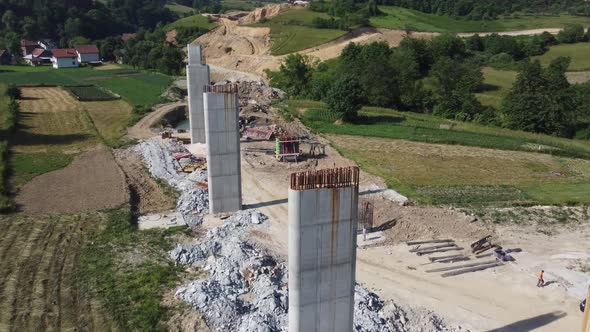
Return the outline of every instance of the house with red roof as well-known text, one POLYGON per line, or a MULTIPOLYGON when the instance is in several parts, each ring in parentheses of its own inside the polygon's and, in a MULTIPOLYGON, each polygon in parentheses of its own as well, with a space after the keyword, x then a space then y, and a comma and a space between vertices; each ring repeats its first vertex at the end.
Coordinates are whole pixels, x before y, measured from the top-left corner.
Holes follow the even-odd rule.
POLYGON ((100 56, 98 47, 95 45, 80 45, 75 48, 75 49, 77 53, 78 61, 78 62, 83 63, 89 63, 93 64, 100 63, 100 56))
POLYGON ((121 40, 123 40, 123 42, 126 42, 131 39, 135 39, 137 37, 137 33, 123 33, 121 37, 121 40))
POLYGON ((78 54, 76 50, 77 49, 70 48, 66 49, 52 49, 52 55, 51 60, 53 67, 57 69, 62 68, 72 68, 79 67, 80 64, 78 60, 78 54))
POLYGON ((34 41, 30 41, 25 39, 21 39, 20 44, 22 55, 24 57, 31 54, 34 49, 38 47, 38 43, 34 41))
POLYGON ((51 63, 52 51, 41 48, 35 48, 31 53, 31 54, 26 55, 23 59, 30 64, 34 66, 51 63))

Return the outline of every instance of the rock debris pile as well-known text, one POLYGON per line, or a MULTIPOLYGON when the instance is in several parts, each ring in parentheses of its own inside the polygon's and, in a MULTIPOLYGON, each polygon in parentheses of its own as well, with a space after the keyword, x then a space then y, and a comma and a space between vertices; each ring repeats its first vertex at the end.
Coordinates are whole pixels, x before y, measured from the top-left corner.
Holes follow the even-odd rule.
POLYGON ((240 101, 241 114, 247 114, 253 112, 268 112, 273 101, 284 97, 284 92, 278 89, 270 87, 261 81, 241 81, 237 82, 240 101))
POLYGON ((202 215, 208 212, 208 194, 206 190, 197 186, 194 179, 198 178, 200 182, 206 181, 207 176, 206 171, 200 171, 199 174, 188 174, 176 172, 173 156, 176 153, 188 152, 181 143, 170 140, 164 140, 157 138, 152 138, 141 142, 135 147, 136 151, 142 155, 150 173, 155 178, 164 181, 179 192, 180 196, 177 202, 176 211, 180 213, 183 217, 185 222, 190 226, 199 225, 202 221, 202 215))
MULTIPOLYGON (((170 252, 170 256, 179 264, 202 268, 209 273, 207 278, 193 281, 177 290, 176 296, 200 310, 211 328, 220 331, 235 331, 240 332, 263 331, 267 332, 287 331, 288 303, 288 277, 286 264, 248 243, 245 236, 248 229, 266 221, 267 217, 255 210, 243 210, 226 219, 223 225, 209 231, 199 244, 179 244, 170 252)), ((418 332, 447 331, 440 319, 431 313, 416 316, 403 310, 392 303, 381 301, 377 295, 357 285, 355 289, 355 331, 363 332, 384 331, 418 332)))

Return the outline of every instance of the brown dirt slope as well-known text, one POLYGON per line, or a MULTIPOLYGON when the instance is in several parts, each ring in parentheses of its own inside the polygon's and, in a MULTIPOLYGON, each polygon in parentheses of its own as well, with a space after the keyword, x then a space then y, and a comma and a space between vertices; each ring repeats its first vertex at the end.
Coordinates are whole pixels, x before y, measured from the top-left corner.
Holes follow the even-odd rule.
POLYGON ((21 215, 0 216, 0 331, 109 331, 115 328, 96 301, 87 297, 87 292, 80 288, 78 277, 80 262, 80 250, 86 237, 96 231, 100 222, 98 214, 84 214, 65 216, 49 216, 35 219, 21 215))
POLYGON ((273 4, 267 5, 261 8, 257 8, 251 12, 247 15, 240 19, 240 24, 253 24, 259 22, 261 18, 271 18, 280 14, 294 7, 292 4, 286 3, 282 3, 280 4, 273 4))
POLYGON ((133 151, 131 147, 124 150, 114 150, 115 159, 124 172, 128 182, 130 189, 132 204, 136 213, 143 214, 168 210, 175 208, 175 199, 166 194, 154 179, 149 176, 140 155, 133 151))
POLYGON ((78 156, 70 165, 63 169, 44 174, 35 178, 24 186, 16 198, 17 205, 25 214, 64 213, 70 213, 105 209, 117 207, 129 201, 129 195, 124 174, 115 161, 111 152, 103 146, 99 146, 94 150, 86 152, 78 156))

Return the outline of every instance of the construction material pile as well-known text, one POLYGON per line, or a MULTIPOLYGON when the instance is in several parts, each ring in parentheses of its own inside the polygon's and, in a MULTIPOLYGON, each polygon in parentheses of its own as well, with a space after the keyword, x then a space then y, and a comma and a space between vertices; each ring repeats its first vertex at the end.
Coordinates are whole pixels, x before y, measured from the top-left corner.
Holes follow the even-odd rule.
MULTIPOLYGON (((246 241, 248 229, 265 222, 267 217, 255 210, 245 210, 237 213, 225 220, 223 225, 208 231, 203 240, 196 244, 179 244, 170 252, 170 256, 180 265, 203 268, 209 275, 204 279, 195 280, 177 290, 176 296, 195 307, 203 314, 209 326, 217 331, 287 331, 288 303, 288 275, 285 263, 246 241)), ((429 312, 417 314, 403 310, 391 302, 382 302, 377 295, 357 285, 355 289, 355 331, 403 331, 407 332, 430 331, 447 331, 441 319, 429 312)))
POLYGON ((241 114, 249 114, 253 112, 268 112, 273 101, 284 97, 284 92, 278 89, 270 87, 261 81, 240 81, 242 82, 237 82, 240 100, 241 114))
MULTIPOLYGON (((187 152, 186 148, 179 142, 171 140, 164 140, 157 138, 154 138, 143 141, 136 146, 135 150, 142 155, 150 173, 154 178, 164 181, 179 192, 180 196, 177 202, 176 211, 180 213, 189 226, 199 225, 202 221, 202 215, 208 212, 208 199, 207 190, 198 186, 192 179, 196 177, 185 173, 179 173, 175 164, 173 156, 176 153, 182 153, 187 152)), ((206 179, 206 171, 199 171, 198 177, 201 179, 206 179)))

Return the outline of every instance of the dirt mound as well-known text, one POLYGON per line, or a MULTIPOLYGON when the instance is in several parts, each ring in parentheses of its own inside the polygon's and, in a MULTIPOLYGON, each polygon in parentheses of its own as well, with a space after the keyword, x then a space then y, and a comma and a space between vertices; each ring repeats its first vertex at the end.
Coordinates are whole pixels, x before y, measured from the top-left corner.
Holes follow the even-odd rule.
POLYGON ((417 239, 450 238, 457 240, 465 240, 472 241, 494 233, 481 223, 472 223, 473 218, 455 210, 432 207, 401 207, 384 200, 374 200, 373 203, 375 205, 374 220, 376 226, 381 226, 384 230, 389 243, 398 243, 417 239))
POLYGON ((240 24, 253 24, 259 22, 261 18, 270 18, 278 15, 287 10, 292 8, 292 5, 288 3, 282 3, 280 4, 273 4, 267 5, 261 8, 257 8, 245 16, 240 19, 240 24))
POLYGON ((114 154, 116 161, 122 169, 126 176, 131 193, 131 199, 135 212, 139 214, 144 214, 174 209, 176 203, 174 198, 166 194, 161 187, 153 178, 149 176, 145 167, 141 156, 132 148, 121 150, 116 150, 114 154))
POLYGON ((270 29, 265 27, 260 28, 250 27, 238 26, 238 22, 230 20, 226 18, 219 18, 219 27, 208 33, 197 38, 194 42, 203 46, 203 53, 207 61, 221 57, 232 55, 265 55, 270 54, 270 29))
POLYGON ((117 164, 111 152, 106 147, 102 146, 94 150, 86 152, 80 155, 66 168, 41 175, 26 184, 16 198, 17 206, 26 214, 69 213, 106 209, 119 206, 129 201, 129 194, 126 184, 124 174, 117 164))

